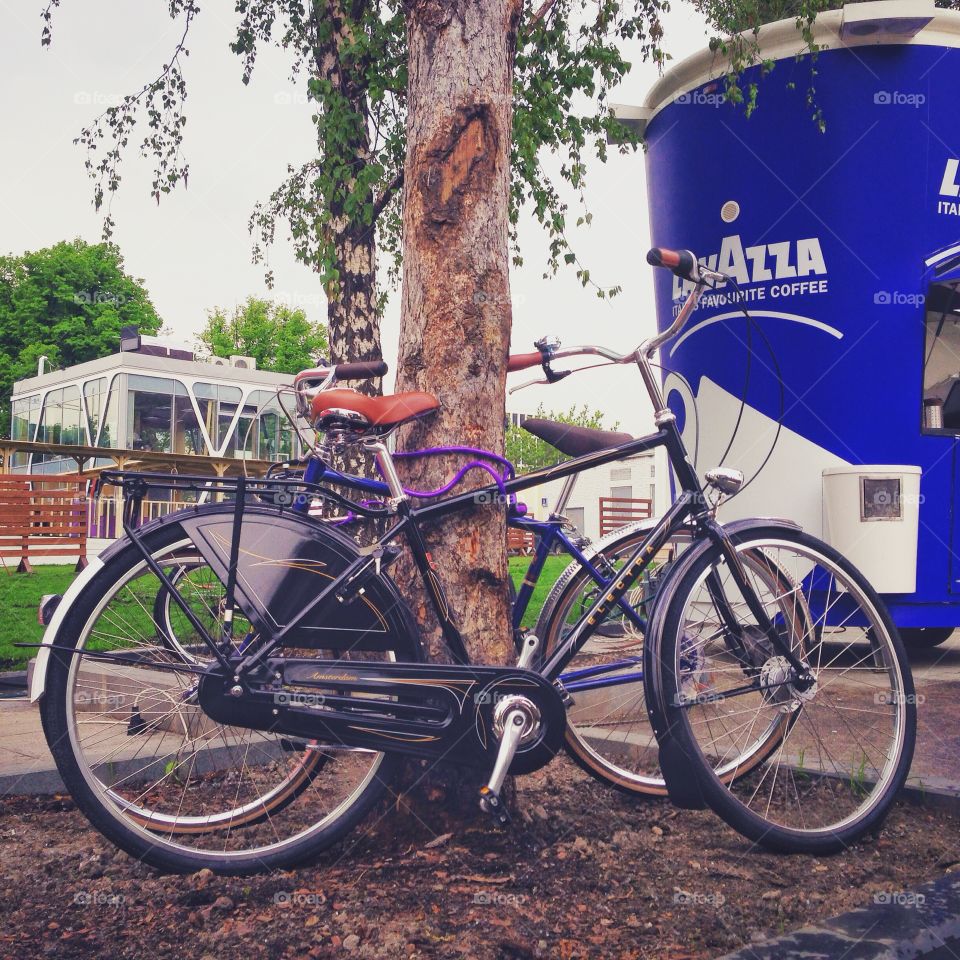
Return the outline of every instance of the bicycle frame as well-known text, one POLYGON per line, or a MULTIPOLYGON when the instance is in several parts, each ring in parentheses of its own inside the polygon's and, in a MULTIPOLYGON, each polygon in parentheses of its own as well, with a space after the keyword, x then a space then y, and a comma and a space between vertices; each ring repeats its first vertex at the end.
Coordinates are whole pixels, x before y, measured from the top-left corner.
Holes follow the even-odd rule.
MULTIPOLYGON (((537 536, 537 544, 533 558, 519 589, 514 603, 511 620, 514 631, 519 629, 547 557, 558 546, 578 563, 593 579, 599 587, 606 587, 609 581, 585 555, 575 540, 565 530, 566 521, 558 515, 563 513, 563 493, 552 517, 543 521, 518 514, 508 513, 507 524, 511 527, 530 531, 537 536)), ((340 472, 318 458, 311 458, 307 463, 304 475, 304 482, 316 484, 327 482, 382 496, 389 496, 389 488, 383 481, 340 472)), ((640 629, 644 629, 644 621, 629 604, 623 602, 620 609, 640 629)), ((295 511, 305 513, 310 505, 305 501, 292 506, 295 511)))
MULTIPOLYGON (((303 483, 313 488, 323 479, 389 497, 388 508, 397 521, 272 637, 266 638, 256 651, 230 660, 230 625, 234 607, 234 571, 226 584, 224 639, 221 647, 210 637, 168 579, 125 523, 126 532, 138 546, 148 565, 174 598, 222 666, 239 679, 250 673, 282 646, 285 637, 309 616, 322 617, 324 609, 355 587, 372 567, 379 573, 381 557, 402 534, 427 591, 446 644, 456 664, 470 665, 470 656, 424 541, 421 525, 483 505, 512 503, 513 495, 551 480, 571 477, 581 472, 664 446, 681 492, 671 507, 638 546, 610 585, 559 528, 559 521, 544 523, 547 544, 537 552, 534 571, 538 576, 552 542, 559 539, 604 589, 564 639, 533 670, 553 682, 618 603, 641 629, 644 624, 623 599, 675 531, 692 525, 696 533, 710 539, 722 550, 734 582, 775 648, 801 676, 805 669, 779 635, 748 580, 736 550, 715 520, 701 483, 687 455, 674 414, 666 407, 649 359, 661 344, 678 332, 697 303, 704 284, 698 282, 671 328, 622 358, 600 348, 586 348, 554 354, 599 353, 618 363, 636 362, 655 410, 657 432, 601 451, 579 457, 524 475, 413 507, 401 486, 391 456, 381 438, 366 442, 367 449, 375 454, 385 482, 342 474, 318 459, 310 460, 303 483)), ((245 480, 238 479, 231 566, 235 567, 243 509, 245 480)), ((340 497, 335 497, 362 516, 385 516, 340 497)), ((720 611, 733 630, 732 641, 739 644, 736 616, 728 609, 720 611)), ((530 584, 524 584, 523 607, 529 602, 530 584)), ((294 505, 297 512, 307 512, 308 503, 294 505)), ((719 590, 720 606, 726 606, 723 590, 719 590)))

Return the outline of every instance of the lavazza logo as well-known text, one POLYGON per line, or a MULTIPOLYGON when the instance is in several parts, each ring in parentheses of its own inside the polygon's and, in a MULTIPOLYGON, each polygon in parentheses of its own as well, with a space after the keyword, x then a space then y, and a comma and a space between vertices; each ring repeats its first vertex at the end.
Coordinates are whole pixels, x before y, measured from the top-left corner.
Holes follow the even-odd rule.
POLYGON ((940 198, 938 202, 938 213, 946 215, 960 216, 960 159, 949 159, 947 163, 940 191, 940 198))
MULTIPOLYGON (((700 308, 708 308, 747 302, 755 302, 828 293, 827 267, 820 241, 817 237, 775 243, 745 246, 739 234, 723 238, 719 253, 713 254, 702 260, 707 266, 734 278, 741 290, 725 289, 706 294, 701 298, 700 308)), ((675 315, 692 287, 689 281, 674 276, 673 293, 675 315)))

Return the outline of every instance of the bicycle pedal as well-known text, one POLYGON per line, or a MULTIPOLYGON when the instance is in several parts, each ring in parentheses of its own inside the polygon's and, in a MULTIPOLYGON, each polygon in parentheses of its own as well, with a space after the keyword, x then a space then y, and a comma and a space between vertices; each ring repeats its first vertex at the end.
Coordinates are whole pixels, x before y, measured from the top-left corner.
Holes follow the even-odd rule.
POLYGON ((480 788, 480 805, 483 810, 488 813, 499 826, 505 827, 511 824, 512 819, 507 808, 498 793, 486 785, 480 788))

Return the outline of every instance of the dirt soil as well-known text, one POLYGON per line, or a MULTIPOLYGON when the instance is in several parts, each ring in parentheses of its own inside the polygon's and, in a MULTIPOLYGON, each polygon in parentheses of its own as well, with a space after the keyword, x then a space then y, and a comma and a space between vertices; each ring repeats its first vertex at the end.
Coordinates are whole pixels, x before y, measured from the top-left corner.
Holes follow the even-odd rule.
POLYGON ((945 778, 955 783, 960 779, 960 771, 958 761, 960 757, 960 685, 955 681, 935 681, 923 680, 917 683, 918 703, 918 721, 917 744, 908 784, 920 785, 930 777, 945 778))
POLYGON ((392 813, 310 868, 249 878, 222 879, 206 871, 186 877, 161 875, 113 849, 63 798, 16 798, 0 801, 0 958, 164 958, 277 957, 473 958, 499 960, 598 958, 656 958, 660 960, 718 956, 762 936, 780 933, 899 893, 960 867, 960 835, 956 818, 920 806, 900 805, 891 815, 882 834, 829 859, 759 853, 708 812, 679 812, 664 802, 640 803, 597 784, 564 760, 519 783, 521 816, 507 833, 478 820, 440 836, 415 816, 392 813))

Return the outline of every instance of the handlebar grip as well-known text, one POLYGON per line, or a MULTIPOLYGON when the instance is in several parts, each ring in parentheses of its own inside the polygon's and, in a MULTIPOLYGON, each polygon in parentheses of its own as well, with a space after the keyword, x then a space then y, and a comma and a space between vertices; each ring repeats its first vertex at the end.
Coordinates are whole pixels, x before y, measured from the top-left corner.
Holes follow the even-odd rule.
POLYGON ((539 352, 525 354, 511 355, 508 359, 507 372, 514 372, 540 365, 542 362, 542 354, 539 352))
POLYGON ((688 250, 675 251, 663 248, 652 248, 648 253, 646 258, 649 265, 656 267, 664 267, 671 269, 673 273, 685 279, 695 282, 700 279, 699 270, 699 265, 695 254, 688 250))
POLYGON ((387 364, 381 360, 374 360, 370 361, 362 361, 337 364, 335 368, 335 375, 338 380, 356 380, 369 379, 384 376, 388 370, 387 364))

